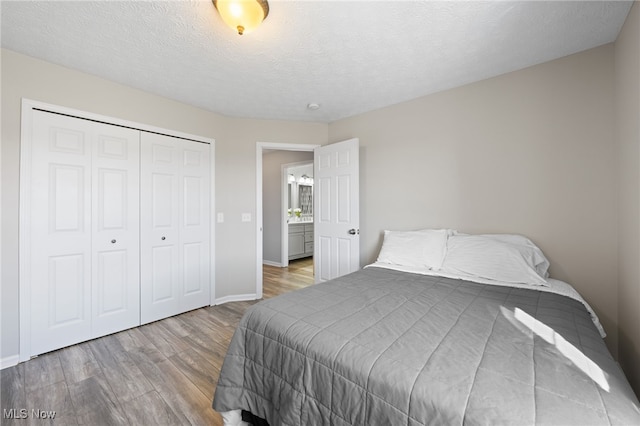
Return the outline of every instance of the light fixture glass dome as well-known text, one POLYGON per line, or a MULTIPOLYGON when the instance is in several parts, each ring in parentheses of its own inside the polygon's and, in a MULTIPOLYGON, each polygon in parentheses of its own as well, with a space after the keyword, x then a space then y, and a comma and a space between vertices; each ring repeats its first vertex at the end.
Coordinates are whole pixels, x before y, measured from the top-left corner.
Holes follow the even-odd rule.
POLYGON ((241 35, 252 31, 259 26, 269 13, 269 6, 266 0, 212 0, 215 6, 225 23, 236 31, 241 35))

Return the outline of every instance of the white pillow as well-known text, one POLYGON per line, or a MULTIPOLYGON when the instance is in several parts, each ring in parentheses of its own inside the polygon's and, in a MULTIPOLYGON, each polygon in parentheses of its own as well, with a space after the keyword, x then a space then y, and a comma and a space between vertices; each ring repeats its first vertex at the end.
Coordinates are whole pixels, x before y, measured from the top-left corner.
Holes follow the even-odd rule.
POLYGON ((484 236, 499 240, 507 243, 526 246, 527 247, 534 252, 535 262, 535 268, 537 272, 541 277, 546 279, 550 277, 548 271, 550 264, 540 248, 539 248, 529 239, 521 235, 513 234, 483 234, 480 236, 484 236))
POLYGON ((443 272, 460 273, 501 282, 548 286, 545 275, 548 268, 548 262, 540 250, 530 240, 522 241, 520 236, 490 235, 454 235, 449 238, 447 245, 447 252, 442 267, 443 272), (537 270, 544 271, 541 275, 537 270))
POLYGON ((425 268, 437 270, 441 267, 446 253, 447 241, 449 231, 445 229, 440 230, 426 229, 427 230, 409 231, 393 231, 385 230, 383 244, 378 257, 377 262, 406 266, 425 268))

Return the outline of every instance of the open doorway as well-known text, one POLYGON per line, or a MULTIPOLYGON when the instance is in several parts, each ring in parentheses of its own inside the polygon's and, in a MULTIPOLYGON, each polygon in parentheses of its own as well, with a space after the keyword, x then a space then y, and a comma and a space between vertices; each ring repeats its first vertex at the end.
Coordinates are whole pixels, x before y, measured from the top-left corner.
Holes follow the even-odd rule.
MULTIPOLYGON (((288 208, 289 197, 288 184, 288 173, 284 172, 285 168, 283 164, 306 162, 307 163, 313 162, 313 151, 318 145, 268 143, 258 142, 256 154, 256 228, 256 294, 259 299, 263 296, 263 264, 279 267, 286 267, 288 262, 288 236, 287 230, 289 217, 286 213, 288 208), (280 165, 275 170, 271 161, 265 161, 265 156, 278 155, 282 158, 280 165), (270 239, 277 240, 276 244, 265 246, 265 236, 270 239), (274 175, 279 182, 275 182, 279 196, 272 190, 274 175), (301 162, 299 154, 303 154, 307 157, 301 162), (283 235, 287 235, 287 241, 282 245, 283 235), (266 194, 265 187, 268 178, 269 180, 266 194), (277 247, 275 255, 273 246, 277 247), (267 260, 265 263, 265 254, 267 254, 267 260), (276 207, 273 207, 275 201, 276 207)), ((314 226, 310 221, 311 230, 314 226)))
POLYGON ((292 260, 287 267, 279 267, 267 265, 263 265, 263 298, 265 299, 276 296, 283 293, 300 289, 314 284, 313 262, 313 258, 301 258, 296 260, 292 260))
MULTIPOLYGON (((281 189, 286 198, 281 207, 281 215, 285 217, 287 225, 281 227, 281 250, 280 257, 282 266, 287 266, 289 261, 312 257, 314 248, 313 219, 313 157, 311 154, 310 161, 286 164, 282 164, 282 172, 286 179, 286 183, 281 189)), ((304 157, 310 153, 296 153, 304 157)), ((267 246, 267 237, 265 232, 265 247, 267 246)), ((265 252, 265 261, 267 256, 265 252)))

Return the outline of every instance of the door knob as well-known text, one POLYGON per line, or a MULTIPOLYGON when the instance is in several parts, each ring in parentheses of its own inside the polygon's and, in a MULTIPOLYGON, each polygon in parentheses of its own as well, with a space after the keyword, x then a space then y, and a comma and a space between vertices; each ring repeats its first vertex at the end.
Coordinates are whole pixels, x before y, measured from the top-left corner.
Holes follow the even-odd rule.
POLYGON ((114 243, 116 243, 116 239, 112 239, 111 241, 112 245, 114 243))
POLYGON ((161 239, 162 240, 164 241, 166 238, 165 236, 162 236, 161 239))
POLYGON ((353 228, 348 231, 348 232, 350 235, 354 235, 359 234, 359 230, 357 230, 353 228))

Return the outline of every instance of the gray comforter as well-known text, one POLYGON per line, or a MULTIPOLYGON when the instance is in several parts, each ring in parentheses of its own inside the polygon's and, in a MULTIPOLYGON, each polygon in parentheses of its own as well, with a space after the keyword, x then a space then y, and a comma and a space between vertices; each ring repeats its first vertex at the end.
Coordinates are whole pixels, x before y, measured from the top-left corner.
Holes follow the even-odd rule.
POLYGON ((232 340, 222 368, 212 407, 218 411, 243 409, 265 419, 272 425, 373 425, 542 424, 565 425, 611 424, 640 425, 639 403, 617 363, 612 358, 583 304, 564 296, 533 290, 484 285, 451 279, 418 275, 378 268, 368 268, 346 276, 255 304, 246 312, 232 340))

